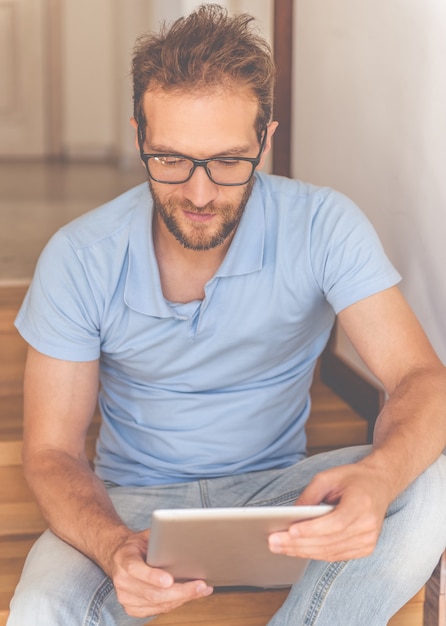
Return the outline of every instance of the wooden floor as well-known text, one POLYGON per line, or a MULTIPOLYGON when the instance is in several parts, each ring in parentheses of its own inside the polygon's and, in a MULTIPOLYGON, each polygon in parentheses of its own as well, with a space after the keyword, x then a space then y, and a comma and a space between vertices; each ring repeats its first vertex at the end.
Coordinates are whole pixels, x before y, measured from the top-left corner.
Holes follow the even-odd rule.
MULTIPOLYGON (((47 238, 64 222, 124 190, 130 185, 143 179, 139 172, 123 172, 107 166, 91 165, 72 166, 29 164, 0 167, 0 625, 6 624, 9 603, 26 555, 32 544, 46 526, 23 479, 20 456, 22 438, 21 385, 26 347, 13 327, 13 320, 39 253, 47 238)), ((233 593, 219 594, 191 604, 152 622, 158 626, 180 626, 200 624, 204 626, 263 626, 285 598, 286 591, 238 594, 233 593)), ((307 429, 310 453, 365 442, 367 433, 367 424, 317 379, 313 386, 313 410, 307 429)), ((391 626, 422 626, 423 590, 390 621, 391 626)), ((99 422, 96 417, 89 434, 88 449, 91 457, 99 422)))
POLYGON ((104 203, 133 186, 146 180, 143 167, 135 169, 125 169, 101 163, 81 163, 68 165, 64 163, 31 161, 23 163, 0 162, 0 284, 16 284, 29 281, 39 254, 48 239, 59 227, 90 209, 104 203))

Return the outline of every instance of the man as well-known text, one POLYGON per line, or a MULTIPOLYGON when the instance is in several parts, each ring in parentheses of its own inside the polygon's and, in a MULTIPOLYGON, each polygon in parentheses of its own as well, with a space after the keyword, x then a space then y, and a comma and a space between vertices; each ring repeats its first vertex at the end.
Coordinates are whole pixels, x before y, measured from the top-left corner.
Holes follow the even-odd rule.
POLYGON ((277 125, 272 119, 273 66, 267 45, 251 29, 249 16, 228 17, 223 8, 211 4, 178 21, 167 31, 140 39, 133 58, 134 120, 138 147, 149 181, 68 225, 53 237, 42 255, 16 325, 30 345, 25 378, 24 469, 50 528, 31 551, 13 602, 9 626, 72 624, 146 624, 146 619, 213 592, 203 580, 175 584, 170 575, 145 563, 151 512, 155 508, 336 503, 333 513, 270 536, 271 551, 313 559, 302 581, 296 585, 270 624, 383 625, 426 582, 444 548, 446 536, 445 459, 440 455, 446 441, 446 373, 396 286, 399 276, 386 258, 368 221, 347 198, 330 190, 260 173, 277 125), (378 420, 373 445, 319 455, 306 460, 304 427, 309 411, 308 392, 317 358, 325 346, 336 314, 347 334, 390 396, 378 420), (97 387, 103 419, 93 474, 84 453, 85 435, 97 402, 97 387))

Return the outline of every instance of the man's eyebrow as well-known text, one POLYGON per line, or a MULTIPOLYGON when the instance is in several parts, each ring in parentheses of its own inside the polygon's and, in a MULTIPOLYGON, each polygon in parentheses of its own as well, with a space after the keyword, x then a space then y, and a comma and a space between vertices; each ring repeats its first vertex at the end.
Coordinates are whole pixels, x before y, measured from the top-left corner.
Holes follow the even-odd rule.
MULTIPOLYGON (((246 145, 233 146, 217 153, 208 156, 205 158, 215 158, 231 156, 236 156, 246 154, 250 151, 251 147, 252 146, 246 145)), ((193 156, 190 154, 188 154, 175 150, 170 146, 165 145, 161 144, 154 144, 150 146, 149 153, 160 154, 171 154, 187 156, 193 156)))

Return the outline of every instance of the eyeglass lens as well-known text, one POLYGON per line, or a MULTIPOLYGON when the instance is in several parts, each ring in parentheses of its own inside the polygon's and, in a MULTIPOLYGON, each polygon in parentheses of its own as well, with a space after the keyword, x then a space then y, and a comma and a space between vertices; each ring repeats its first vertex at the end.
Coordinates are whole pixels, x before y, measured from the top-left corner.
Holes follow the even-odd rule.
MULTIPOLYGON (((191 172, 194 167, 194 162, 189 159, 181 157, 169 157, 155 156, 147 158, 147 165, 151 176, 159 182, 178 183, 185 182, 189 177, 191 172)), ((204 166, 213 181, 218 184, 244 184, 252 176, 254 165, 249 161, 225 159, 215 159, 207 162, 204 166)))

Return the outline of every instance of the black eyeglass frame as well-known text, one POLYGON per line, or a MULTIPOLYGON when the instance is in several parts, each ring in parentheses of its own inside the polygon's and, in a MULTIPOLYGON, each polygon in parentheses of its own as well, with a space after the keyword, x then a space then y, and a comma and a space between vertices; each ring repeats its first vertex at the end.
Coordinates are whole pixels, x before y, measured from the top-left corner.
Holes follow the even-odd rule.
POLYGON ((265 147, 267 135, 267 128, 264 128, 263 135, 259 151, 257 156, 253 158, 236 156, 232 157, 214 157, 206 159, 196 159, 186 155, 176 154, 144 153, 142 145, 142 136, 139 132, 140 144, 140 156, 145 165, 149 178, 155 182, 172 185, 183 184, 189 181, 193 175, 197 167, 203 167, 212 182, 220 186, 241 186, 247 184, 252 178, 256 168, 260 162, 263 151, 265 147), (187 177, 183 180, 179 181, 165 181, 155 178, 150 172, 148 162, 150 158, 179 158, 186 159, 192 162, 192 166, 187 177), (252 166, 252 171, 248 178, 243 182, 233 183, 219 183, 214 180, 208 166, 208 162, 217 161, 231 162, 240 161, 249 162, 252 166))

